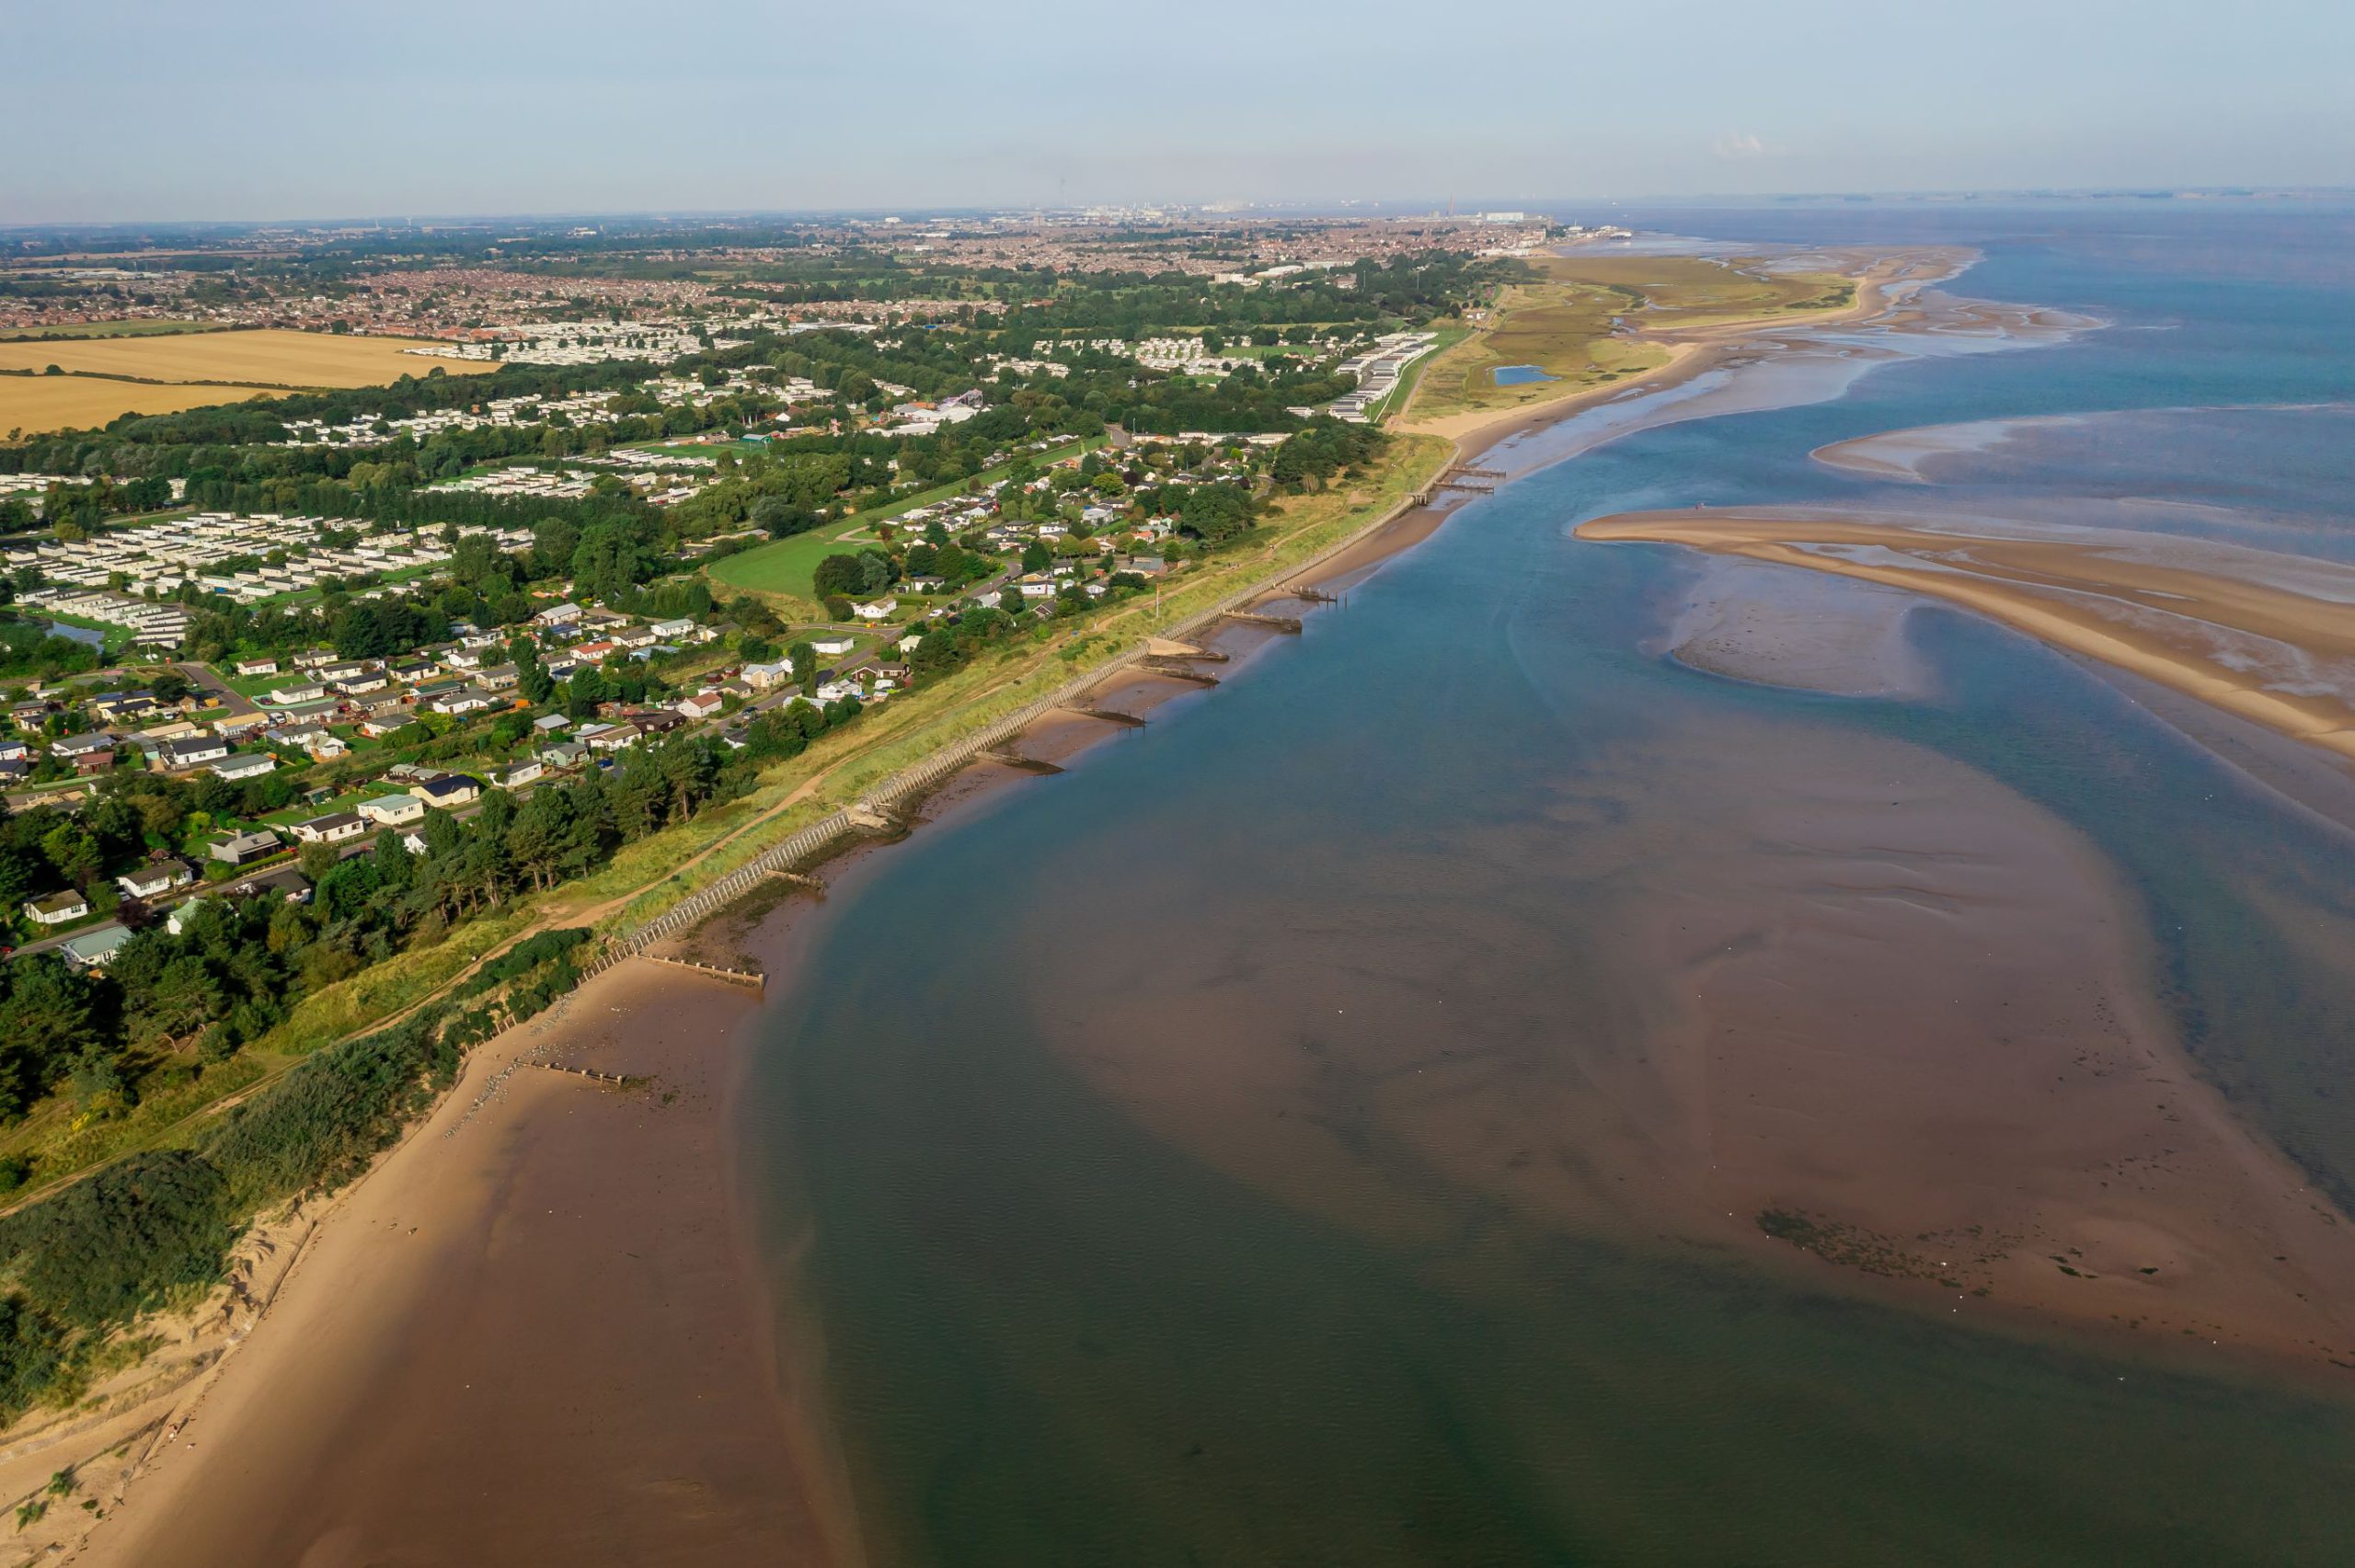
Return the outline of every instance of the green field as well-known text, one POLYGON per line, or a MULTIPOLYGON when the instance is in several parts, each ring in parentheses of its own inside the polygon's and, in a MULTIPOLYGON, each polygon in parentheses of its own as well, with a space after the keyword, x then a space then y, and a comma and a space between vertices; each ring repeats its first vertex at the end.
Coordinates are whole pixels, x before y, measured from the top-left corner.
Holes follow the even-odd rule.
POLYGON ((1438 340, 1434 349, 1414 361, 1407 367, 1392 393, 1368 410, 1369 420, 1377 423, 1408 406, 1426 370, 1457 345, 1472 335, 1473 328, 1460 323, 1450 325, 1435 325, 1432 330, 1438 340))
POLYGON ((862 542, 872 542, 863 529, 849 541, 838 537, 844 530, 830 522, 815 530, 778 540, 724 558, 706 568, 709 576, 717 582, 741 590, 782 595, 806 601, 814 599, 814 571, 823 557, 835 553, 856 553, 862 542))
MULTIPOLYGON (((705 568, 714 582, 741 590, 780 595, 805 601, 814 600, 813 574, 817 566, 830 554, 855 553, 862 543, 872 543, 871 527, 913 510, 954 497, 1005 476, 1005 467, 1002 465, 952 485, 941 486, 903 498, 856 524, 833 523, 729 555, 705 568)), ((1034 457, 1040 467, 1103 445, 1105 437, 1089 437, 1034 457)))

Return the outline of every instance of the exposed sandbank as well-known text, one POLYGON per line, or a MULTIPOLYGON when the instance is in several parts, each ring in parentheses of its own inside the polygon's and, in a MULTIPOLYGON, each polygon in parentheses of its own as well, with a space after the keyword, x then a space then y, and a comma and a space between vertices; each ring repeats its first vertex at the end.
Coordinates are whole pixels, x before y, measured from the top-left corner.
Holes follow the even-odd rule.
POLYGON ((1184 906, 1195 917, 1141 944, 1132 920, 1099 898, 1058 912, 1102 936, 1088 972, 1060 979, 1048 1036, 1100 1091, 1191 1156, 1326 1219, 1446 1257, 1498 1203, 1532 1223, 1652 1247, 1737 1248, 1769 1265, 1983 1328, 2129 1330, 2142 1345, 2355 1363, 2355 1233, 2195 1075, 2158 1011, 2132 905, 2077 832, 1991 778, 1921 747, 1815 726, 1740 722, 1662 736, 1583 769, 1545 820, 1506 822, 1248 885, 1204 887, 1170 866, 1171 888, 1124 887, 1127 907, 1184 906), (1809 1256, 1761 1229, 1766 1214, 1797 1221, 1809 1256))
POLYGON ((2147 535, 2074 529, 2067 537, 2036 537, 2030 531, 1974 531, 1970 523, 1797 509, 1625 513, 1580 525, 1580 538, 1667 543, 1901 587, 1968 608, 2065 649, 2121 668, 2295 738, 2355 759, 2355 570, 2332 564, 2147 535))

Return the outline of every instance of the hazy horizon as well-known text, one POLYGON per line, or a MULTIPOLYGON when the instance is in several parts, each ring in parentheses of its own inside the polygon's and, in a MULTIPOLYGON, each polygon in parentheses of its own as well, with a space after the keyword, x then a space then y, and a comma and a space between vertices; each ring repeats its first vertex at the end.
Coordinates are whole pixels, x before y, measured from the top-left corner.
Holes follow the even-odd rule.
POLYGON ((1397 0, 1269 7, 1211 0, 1178 17, 1109 12, 1049 0, 1014 15, 917 0, 885 14, 752 8, 661 28, 611 0, 484 8, 423 0, 394 27, 268 0, 188 13, 152 0, 102 0, 70 11, 17 6, 18 148, 0 172, 0 225, 325 221, 359 215, 514 216, 924 211, 1127 204, 1545 203, 1750 199, 1788 194, 2343 187, 2355 179, 2355 105, 2342 88, 2355 49, 2355 10, 2271 0, 2229 13, 2187 4, 2046 6, 1995 0, 1970 20, 1699 0, 1645 10, 1502 0, 1455 34, 1397 0))

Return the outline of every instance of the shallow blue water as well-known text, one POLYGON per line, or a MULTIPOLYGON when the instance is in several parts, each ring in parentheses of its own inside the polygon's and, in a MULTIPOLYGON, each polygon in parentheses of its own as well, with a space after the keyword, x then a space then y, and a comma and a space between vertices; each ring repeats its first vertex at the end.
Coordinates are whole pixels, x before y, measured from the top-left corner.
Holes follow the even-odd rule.
MULTIPOLYGON (((1635 1034, 1643 991, 1609 960, 1626 887, 1742 770, 1692 766, 1696 736, 1781 750, 1912 743, 1982 771, 2085 833, 2121 878, 2177 1032, 2237 1105, 2341 1198, 2355 1195, 2355 981, 2315 933, 2349 930, 2355 857, 2344 834, 2298 814, 2077 667, 2017 637, 1942 610, 1913 622, 1936 694, 1886 702, 1827 697, 1711 680, 1644 650, 1692 572, 1674 551, 1579 544, 1568 528, 1607 511, 1711 503, 1924 498, 1812 461, 1816 446, 1892 429, 2050 414, 2355 400, 2344 212, 2031 211, 1662 213, 1659 226, 1748 242, 1936 239, 1986 250, 1958 292, 2092 313, 2114 326, 2053 349, 1889 365, 1826 404, 1694 421, 1634 435, 1481 499, 1215 692, 895 851, 826 913, 799 980, 774 1003, 747 1106, 748 1178, 780 1238, 815 1238, 787 1310, 814 1318, 863 1519, 885 1560, 933 1562, 2335 1562, 2355 1532, 2355 1407, 2324 1385, 2304 1393, 1929 1321, 1617 1231, 1540 1225, 1429 1142, 1405 1141, 1383 1112, 1403 1074, 1482 1070, 1546 1093, 1565 1039, 1593 1052, 1635 1034)), ((2330 415, 2244 413, 2137 423, 1963 464, 1939 498, 1994 503, 2181 490, 2343 555, 2345 449, 2330 415)))
POLYGON ((1500 387, 1554 381, 1559 379, 1547 373, 1540 366, 1524 364, 1499 367, 1492 372, 1495 383, 1500 387))

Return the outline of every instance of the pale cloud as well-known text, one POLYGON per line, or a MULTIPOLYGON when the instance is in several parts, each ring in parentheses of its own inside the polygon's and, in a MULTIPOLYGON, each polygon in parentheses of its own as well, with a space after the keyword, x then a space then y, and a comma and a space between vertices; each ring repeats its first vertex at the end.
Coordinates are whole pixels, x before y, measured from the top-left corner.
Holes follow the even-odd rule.
POLYGON ((1714 153, 1718 158, 1729 161, 1743 161, 1763 157, 1768 150, 1761 138, 1754 133, 1737 134, 1724 133, 1717 137, 1712 145, 1714 153))

